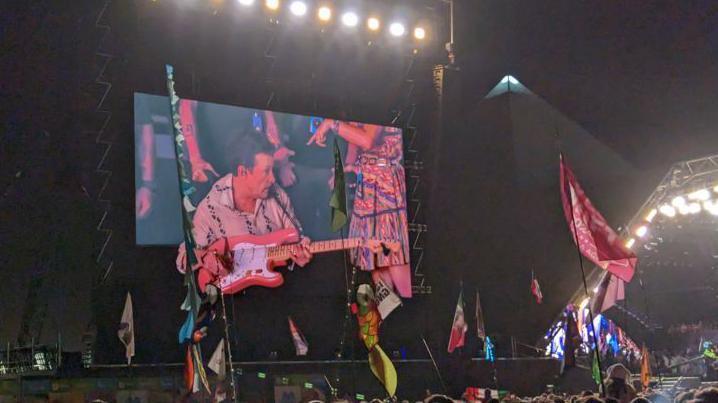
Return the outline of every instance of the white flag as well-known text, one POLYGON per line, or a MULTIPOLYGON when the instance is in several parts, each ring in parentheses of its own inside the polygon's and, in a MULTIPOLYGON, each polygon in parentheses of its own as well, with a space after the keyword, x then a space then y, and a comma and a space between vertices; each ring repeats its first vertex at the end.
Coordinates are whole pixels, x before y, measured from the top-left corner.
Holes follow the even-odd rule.
POLYGON ((134 321, 133 320, 133 309, 131 296, 128 291, 118 333, 118 337, 126 349, 127 364, 130 365, 132 358, 135 354, 134 321))
POLYGON ((401 305, 401 299, 393 292, 391 288, 386 286, 381 280, 377 280, 375 286, 375 301, 382 320, 386 318, 394 309, 401 305))
POLYGON ((217 374, 220 380, 224 379, 226 375, 225 347, 225 342, 223 338, 219 343, 211 357, 208 363, 208 367, 217 374))
POLYGON ((306 340, 301 332, 294 322, 291 317, 288 317, 288 322, 290 330, 291 335, 294 343, 297 356, 303 356, 307 354, 308 350, 308 344, 306 340))

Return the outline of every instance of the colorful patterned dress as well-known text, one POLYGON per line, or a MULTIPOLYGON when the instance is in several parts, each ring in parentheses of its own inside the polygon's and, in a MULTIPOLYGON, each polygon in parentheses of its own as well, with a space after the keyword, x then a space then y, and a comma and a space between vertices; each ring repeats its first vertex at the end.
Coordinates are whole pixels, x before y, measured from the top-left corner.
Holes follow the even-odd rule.
POLYGON ((348 237, 359 237, 367 239, 378 239, 399 242, 401 247, 395 252, 374 254, 367 248, 353 249, 351 255, 353 263, 363 270, 371 271, 379 267, 385 267, 409 264, 408 226, 405 195, 406 194, 405 173, 402 163, 402 138, 400 129, 383 128, 374 146, 370 149, 361 153, 356 160, 357 184, 348 237))

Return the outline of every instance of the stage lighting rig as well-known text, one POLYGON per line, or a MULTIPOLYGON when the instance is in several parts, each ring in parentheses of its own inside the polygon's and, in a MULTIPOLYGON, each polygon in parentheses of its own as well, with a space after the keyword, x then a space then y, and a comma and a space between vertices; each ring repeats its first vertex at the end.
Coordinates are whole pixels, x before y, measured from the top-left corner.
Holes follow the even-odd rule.
POLYGON ((327 22, 331 20, 332 16, 332 11, 329 7, 325 6, 323 6, 319 8, 317 12, 317 16, 320 21, 327 22))
POLYGON ((265 2, 265 6, 270 10, 275 11, 279 9, 280 4, 279 0, 266 0, 265 2))
POLYGON ((343 24, 348 27, 356 27, 358 23, 359 18, 357 14, 353 12, 346 12, 342 15, 341 19, 343 24))
POLYGON ((250 6, 254 4, 255 2, 255 0, 238 0, 238 3, 241 5, 246 6, 250 6))
POLYGON ((389 30, 389 31, 392 36, 398 37, 403 36, 405 33, 405 29, 404 25, 398 22, 395 22, 390 25, 389 30))
POLYGON ((291 13, 296 16, 304 16, 307 12, 307 4, 302 1, 296 0, 291 3, 289 8, 291 13))
POLYGON ((425 39, 426 35, 426 32, 424 28, 422 27, 416 27, 414 30, 414 37, 419 40, 421 40, 425 39))
POLYGON ((374 17, 370 17, 367 21, 367 28, 372 31, 378 31, 380 27, 380 21, 378 18, 374 17))

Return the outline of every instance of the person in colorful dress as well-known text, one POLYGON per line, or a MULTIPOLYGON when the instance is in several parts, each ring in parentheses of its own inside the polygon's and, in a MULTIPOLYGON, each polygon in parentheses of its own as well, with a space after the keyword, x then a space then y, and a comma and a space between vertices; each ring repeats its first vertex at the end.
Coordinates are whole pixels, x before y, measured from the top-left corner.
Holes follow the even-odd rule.
POLYGON ((412 296, 409 262, 408 224, 406 208, 406 198, 405 172, 402 163, 402 137, 400 129, 376 125, 347 122, 331 119, 325 119, 307 143, 325 147, 327 134, 332 131, 349 143, 344 171, 356 173, 357 181, 348 236, 399 242, 401 248, 383 253, 376 254, 367 248, 358 248, 351 251, 352 262, 362 270, 371 271, 374 282, 381 281, 395 289, 400 296, 408 298, 412 296))

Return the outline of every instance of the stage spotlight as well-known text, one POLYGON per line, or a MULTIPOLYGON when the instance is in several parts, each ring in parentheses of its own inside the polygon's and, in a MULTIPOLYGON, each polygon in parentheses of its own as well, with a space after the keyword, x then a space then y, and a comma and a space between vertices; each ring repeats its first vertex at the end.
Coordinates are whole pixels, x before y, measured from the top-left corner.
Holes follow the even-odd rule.
POLYGON ((695 214, 699 213, 702 209, 700 204, 698 203, 689 203, 691 204, 687 205, 687 209, 689 214, 695 214))
POLYGON ((405 34, 405 28, 403 24, 397 22, 390 24, 389 30, 392 36, 398 37, 401 36, 405 34))
POLYGON ((647 226, 643 225, 636 229, 635 233, 637 236, 642 238, 643 237, 647 234, 648 228, 647 226))
POLYGON ((358 17, 356 13, 352 12, 347 12, 343 14, 341 18, 342 22, 345 26, 351 27, 355 27, 358 23, 358 17))
POLYGON ((659 209, 660 213, 668 217, 673 217, 677 214, 675 208, 670 205, 666 204, 662 205, 659 209))
POLYGON ((255 2, 255 0, 238 0, 239 4, 243 5, 244 6, 250 6, 254 4, 255 2))
POLYGON ((654 219, 658 212, 657 209, 654 208, 649 211, 650 212, 646 215, 645 220, 648 222, 652 222, 653 218, 654 219))
POLYGON ((319 8, 317 13, 318 17, 321 21, 325 21, 325 22, 330 20, 332 16, 332 12, 330 8, 325 6, 319 8))
POLYGON ((266 0, 265 3, 265 5, 268 9, 273 10, 277 10, 279 7, 279 0, 266 0))
POLYGON ((710 199, 710 192, 706 189, 701 189, 688 194, 688 198, 692 200, 697 200, 704 201, 710 199))
POLYGON ((630 238, 625 244, 625 247, 629 249, 635 244, 635 240, 634 238, 630 238))
POLYGON ((380 23, 379 19, 374 17, 370 17, 367 21, 367 26, 369 30, 375 31, 379 30, 380 27, 380 23))
POLYGON ((419 40, 421 40, 425 39, 426 33, 425 29, 421 27, 416 27, 414 30, 414 37, 419 40))
POLYGON ((672 205, 676 207, 684 206, 686 202, 685 203, 685 199, 681 196, 676 196, 678 197, 673 198, 671 202, 672 205))
POLYGON ((291 2, 290 7, 289 7, 292 14, 296 16, 303 16, 306 14, 307 10, 307 4, 302 1, 297 1, 299 0, 291 2))

